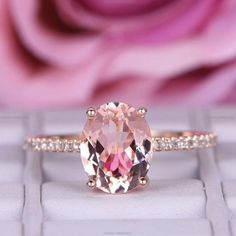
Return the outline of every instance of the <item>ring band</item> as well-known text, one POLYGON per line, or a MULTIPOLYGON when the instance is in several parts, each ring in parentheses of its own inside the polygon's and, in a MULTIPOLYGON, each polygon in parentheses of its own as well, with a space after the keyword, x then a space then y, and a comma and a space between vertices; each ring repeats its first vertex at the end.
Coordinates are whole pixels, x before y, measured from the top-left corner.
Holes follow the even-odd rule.
MULTIPOLYGON (((217 141, 217 135, 213 133, 207 132, 192 131, 172 132, 169 131, 165 132, 155 133, 152 137, 153 151, 167 151, 184 150, 188 150, 206 148, 210 148, 215 146, 217 141)), ((51 136, 45 136, 31 137, 26 139, 24 147, 25 149, 33 151, 56 152, 80 152, 80 143, 82 142, 81 135, 55 135, 51 136)))
POLYGON ((89 179, 87 185, 92 188, 96 188, 108 193, 125 193, 138 187, 146 185, 148 181, 147 173, 148 173, 153 152, 183 150, 188 150, 212 147, 216 145, 217 138, 216 134, 208 132, 189 131, 175 132, 162 132, 152 133, 150 128, 145 118, 147 110, 142 107, 137 109, 124 103, 118 102, 110 102, 97 108, 89 108, 87 111, 87 121, 82 132, 77 135, 41 136, 31 137, 26 139, 24 147, 27 150, 36 151, 59 152, 74 152, 79 153, 81 158, 84 169, 87 174, 89 179))

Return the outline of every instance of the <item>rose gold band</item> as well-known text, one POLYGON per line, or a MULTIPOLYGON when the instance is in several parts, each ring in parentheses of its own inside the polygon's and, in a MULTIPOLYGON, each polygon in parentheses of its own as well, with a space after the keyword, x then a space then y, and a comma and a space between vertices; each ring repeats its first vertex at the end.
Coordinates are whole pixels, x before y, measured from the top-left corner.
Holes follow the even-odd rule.
MULTIPOLYGON (((217 135, 213 133, 192 131, 185 131, 181 132, 162 132, 153 134, 152 138, 153 146, 153 151, 166 151, 183 150, 187 150, 203 148, 209 148, 215 146, 217 139, 217 135)), ((62 135, 56 136, 45 136, 31 137, 26 139, 24 146, 25 149, 33 151, 58 152, 80 152, 80 147, 81 139, 79 135, 62 135)))

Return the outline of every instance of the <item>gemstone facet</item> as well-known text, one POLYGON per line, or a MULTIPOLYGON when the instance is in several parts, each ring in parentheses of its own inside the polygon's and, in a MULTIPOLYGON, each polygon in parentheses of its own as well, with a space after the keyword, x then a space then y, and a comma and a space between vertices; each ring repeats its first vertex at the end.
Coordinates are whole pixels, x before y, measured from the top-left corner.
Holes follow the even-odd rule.
POLYGON ((96 113, 93 118, 89 118, 86 123, 82 133, 82 141, 80 145, 80 152, 83 165, 85 170, 89 177, 95 179, 96 183, 96 187, 105 192, 112 193, 124 193, 133 189, 139 185, 139 179, 146 176, 149 168, 152 155, 152 141, 150 129, 144 117, 140 115, 135 108, 123 103, 116 103, 110 102, 99 107, 96 111, 96 113))

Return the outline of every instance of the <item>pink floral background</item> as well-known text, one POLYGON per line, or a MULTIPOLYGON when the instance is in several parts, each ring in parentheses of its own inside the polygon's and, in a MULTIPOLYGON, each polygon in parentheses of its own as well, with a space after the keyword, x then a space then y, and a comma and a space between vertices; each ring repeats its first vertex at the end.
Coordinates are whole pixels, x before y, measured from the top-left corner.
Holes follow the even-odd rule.
POLYGON ((206 106, 214 104, 231 104, 236 102, 236 0, 230 0, 59 0, 0 0, 0 107, 23 109, 36 109, 84 106, 101 103, 112 100, 128 102, 132 104, 206 106))

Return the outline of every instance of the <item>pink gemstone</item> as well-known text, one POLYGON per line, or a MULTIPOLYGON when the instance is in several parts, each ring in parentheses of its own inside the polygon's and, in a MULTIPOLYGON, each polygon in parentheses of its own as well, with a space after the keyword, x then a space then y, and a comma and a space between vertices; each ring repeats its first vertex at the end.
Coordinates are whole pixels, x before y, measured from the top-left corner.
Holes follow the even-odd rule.
POLYGON ((139 185, 139 177, 145 177, 148 171, 152 154, 151 147, 151 134, 150 129, 146 121, 142 116, 138 115, 136 109, 124 103, 115 103, 111 102, 100 106, 96 111, 96 116, 88 120, 82 133, 82 142, 80 146, 82 162, 86 172, 90 177, 94 177, 96 180, 96 187, 106 192, 111 193, 126 192, 133 189, 139 185))

